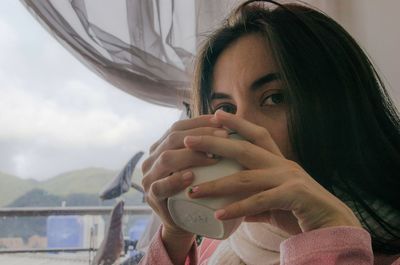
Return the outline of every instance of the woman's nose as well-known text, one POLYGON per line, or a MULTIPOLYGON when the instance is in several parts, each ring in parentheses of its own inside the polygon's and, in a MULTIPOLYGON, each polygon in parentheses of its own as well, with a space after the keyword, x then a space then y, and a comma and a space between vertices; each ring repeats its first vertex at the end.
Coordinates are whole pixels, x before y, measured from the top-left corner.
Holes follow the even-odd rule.
POLYGON ((252 106, 244 105, 246 106, 237 106, 236 115, 239 117, 251 122, 255 123, 256 122, 257 112, 256 114, 256 109, 252 106))

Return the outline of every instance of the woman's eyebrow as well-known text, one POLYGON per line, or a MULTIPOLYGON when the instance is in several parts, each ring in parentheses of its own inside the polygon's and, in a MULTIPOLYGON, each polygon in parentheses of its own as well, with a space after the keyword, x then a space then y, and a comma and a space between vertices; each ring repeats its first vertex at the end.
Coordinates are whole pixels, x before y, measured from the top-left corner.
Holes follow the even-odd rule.
MULTIPOLYGON (((278 73, 272 72, 274 73, 269 73, 265 75, 258 78, 254 81, 252 83, 250 86, 250 90, 255 91, 262 87, 266 84, 276 80, 279 80, 281 77, 279 73, 278 73)), ((210 101, 217 99, 227 99, 231 98, 231 96, 227 94, 224 93, 212 92, 210 96, 210 101)))
POLYGON ((218 99, 230 99, 231 97, 230 95, 223 93, 218 93, 212 92, 210 97, 210 101, 218 99))
POLYGON ((266 84, 279 79, 281 78, 280 74, 278 73, 273 72, 265 75, 257 79, 251 84, 250 89, 251 91, 255 91, 257 90, 266 84))

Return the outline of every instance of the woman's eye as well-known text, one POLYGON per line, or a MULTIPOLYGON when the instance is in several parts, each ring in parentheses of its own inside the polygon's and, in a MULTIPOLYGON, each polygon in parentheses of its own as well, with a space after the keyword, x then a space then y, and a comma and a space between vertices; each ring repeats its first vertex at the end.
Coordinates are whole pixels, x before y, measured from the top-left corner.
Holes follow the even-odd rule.
POLYGON ((214 113, 218 110, 223 110, 225 112, 232 113, 230 114, 235 114, 236 112, 236 106, 232 104, 222 104, 218 105, 216 108, 215 107, 213 111, 214 113))
POLYGON ((276 94, 272 94, 264 98, 261 105, 263 106, 267 106, 276 105, 284 103, 284 95, 281 93, 274 93, 276 94))

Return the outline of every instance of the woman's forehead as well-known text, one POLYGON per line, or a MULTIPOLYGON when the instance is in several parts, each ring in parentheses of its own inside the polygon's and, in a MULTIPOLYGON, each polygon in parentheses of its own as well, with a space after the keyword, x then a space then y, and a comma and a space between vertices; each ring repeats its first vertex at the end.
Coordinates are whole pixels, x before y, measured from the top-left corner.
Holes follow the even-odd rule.
POLYGON ((222 52, 218 58, 214 67, 212 85, 212 89, 215 91, 223 91, 235 87, 240 87, 242 88, 249 87, 254 80, 270 73, 274 73, 278 72, 273 54, 266 39, 259 35, 255 34, 251 34, 239 38, 222 52))

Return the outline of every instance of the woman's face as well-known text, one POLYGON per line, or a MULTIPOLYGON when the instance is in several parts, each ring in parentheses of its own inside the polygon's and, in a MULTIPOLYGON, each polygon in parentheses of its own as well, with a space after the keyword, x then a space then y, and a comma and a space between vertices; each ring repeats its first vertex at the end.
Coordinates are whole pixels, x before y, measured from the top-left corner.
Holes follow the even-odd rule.
POLYGON ((220 55, 214 67, 212 86, 211 105, 213 111, 221 109, 227 112, 234 113, 240 117, 267 129, 285 157, 289 159, 294 159, 290 145, 287 126, 287 106, 283 94, 283 89, 279 71, 268 44, 260 35, 252 34, 240 38, 225 49, 220 55))

